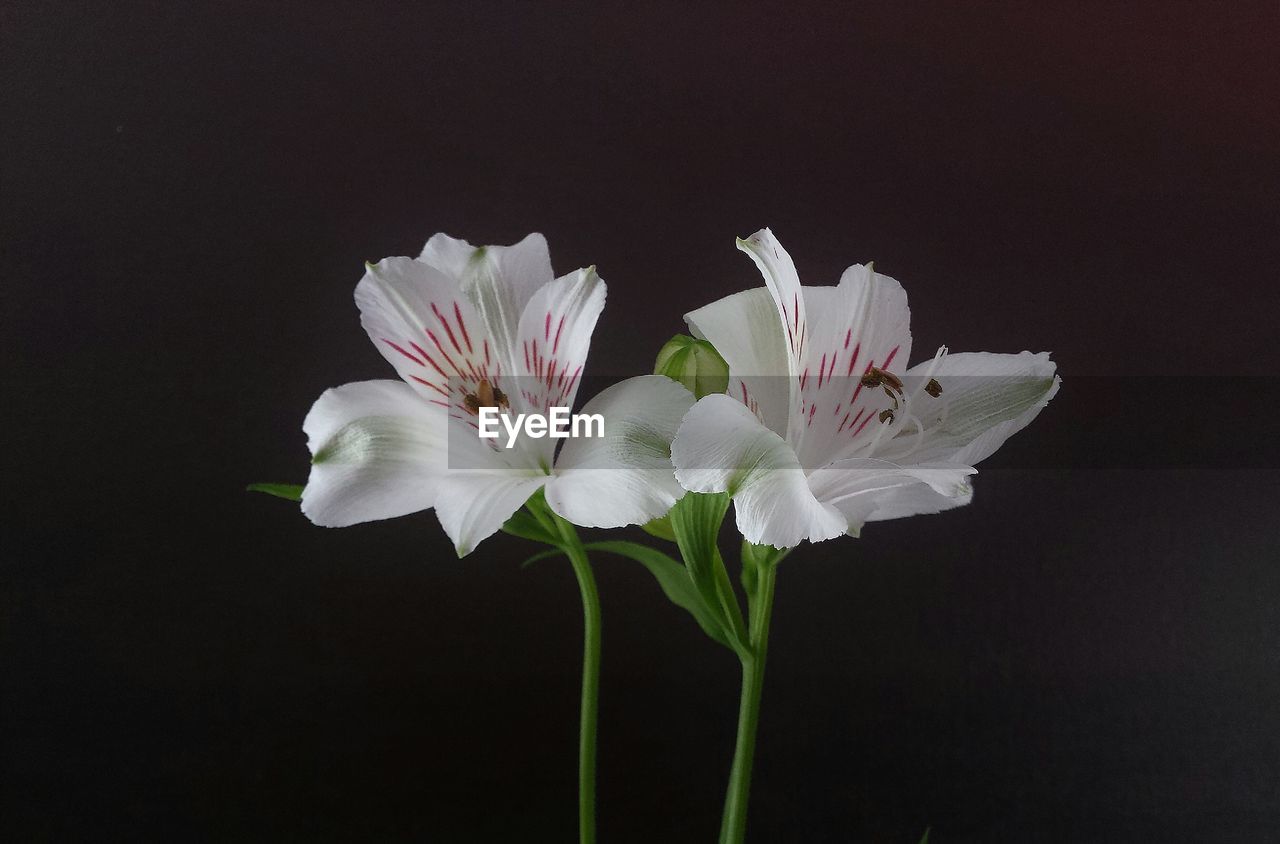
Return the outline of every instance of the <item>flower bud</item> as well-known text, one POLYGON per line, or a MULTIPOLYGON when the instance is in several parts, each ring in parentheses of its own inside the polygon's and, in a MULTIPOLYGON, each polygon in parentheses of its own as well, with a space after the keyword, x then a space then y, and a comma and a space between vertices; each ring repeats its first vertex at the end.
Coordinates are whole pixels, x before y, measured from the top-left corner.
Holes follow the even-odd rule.
POLYGON ((729 370, 726 362, 709 342, 684 335, 677 335, 664 345, 657 355, 654 373, 672 378, 687 388, 698 398, 727 391, 729 370))

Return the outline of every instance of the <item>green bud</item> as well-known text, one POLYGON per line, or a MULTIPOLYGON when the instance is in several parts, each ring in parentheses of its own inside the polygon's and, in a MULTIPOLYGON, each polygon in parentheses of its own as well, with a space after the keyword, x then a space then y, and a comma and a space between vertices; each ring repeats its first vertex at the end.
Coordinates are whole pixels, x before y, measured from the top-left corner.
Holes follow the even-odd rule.
POLYGON ((676 335, 662 347, 657 356, 654 373, 672 378, 690 390, 696 398, 725 392, 728 385, 729 368, 726 362, 709 342, 684 335, 676 335))

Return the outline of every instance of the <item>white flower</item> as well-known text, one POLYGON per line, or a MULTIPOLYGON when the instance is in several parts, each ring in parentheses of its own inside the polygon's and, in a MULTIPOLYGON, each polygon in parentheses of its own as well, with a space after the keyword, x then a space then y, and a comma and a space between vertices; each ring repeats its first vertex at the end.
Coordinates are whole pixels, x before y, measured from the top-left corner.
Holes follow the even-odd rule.
POLYGON ((1048 354, 947 354, 944 346, 933 359, 906 370, 911 341, 906 293, 898 282, 859 264, 847 269, 836 287, 801 287, 792 259, 766 228, 737 245, 755 260, 768 286, 731 295, 685 316, 694 334, 711 342, 730 365, 728 394, 703 397, 684 418, 671 449, 678 481, 694 492, 729 492, 734 501, 738 529, 749 542, 782 548, 859 532, 865 522, 936 512, 966 504, 973 496, 968 480, 976 464, 1031 421, 1057 391, 1059 382, 1048 354))
POLYGON ((605 417, 604 437, 566 439, 557 457, 555 439, 520 436, 512 448, 479 437, 475 415, 479 406, 498 406, 516 412, 547 413, 550 407, 572 407, 606 289, 592 267, 554 279, 545 238, 534 233, 512 247, 476 247, 438 233, 430 239, 419 258, 389 258, 368 267, 354 294, 366 332, 402 379, 356 382, 326 391, 313 406, 303 425, 314 461, 302 498, 302 510, 316 525, 343 526, 433 509, 461 556, 494 532, 541 487, 553 511, 580 526, 615 527, 660 518, 684 492, 675 481, 669 458, 669 440, 694 399, 683 387, 658 375, 629 379, 602 391, 580 411, 605 417))

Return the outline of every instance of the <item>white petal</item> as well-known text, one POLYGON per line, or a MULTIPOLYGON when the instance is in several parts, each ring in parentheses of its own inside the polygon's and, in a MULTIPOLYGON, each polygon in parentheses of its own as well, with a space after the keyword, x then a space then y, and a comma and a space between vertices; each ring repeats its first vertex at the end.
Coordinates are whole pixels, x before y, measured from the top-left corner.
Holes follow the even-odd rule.
POLYGON ((309 479, 302 495, 302 511, 317 525, 337 527, 408 514, 430 508, 434 504, 438 482, 446 467, 446 416, 442 409, 430 406, 410 388, 399 381, 384 380, 352 383, 325 392, 315 403, 303 423, 313 461, 309 479))
POLYGON ((789 254, 776 239, 770 229, 764 228, 747 238, 737 240, 738 248, 750 256, 757 265, 776 304, 787 338, 787 346, 791 354, 789 368, 791 374, 798 376, 803 359, 809 331, 807 323, 805 303, 798 274, 789 254))
POLYGON ((819 502, 811 492, 797 458, 786 441, 764 426, 739 402, 724 395, 712 395, 699 400, 684 418, 671 448, 678 481, 687 489, 696 492, 728 492, 734 500, 738 530, 750 542, 782 548, 793 546, 806 539, 817 542, 844 534, 848 523, 836 508, 819 502))
POLYGON ((918 515, 933 514, 969 504, 973 495, 972 487, 967 483, 958 486, 953 494, 942 494, 928 484, 916 483, 890 491, 881 497, 875 510, 866 519, 870 522, 888 520, 918 515))
POLYGON ((968 503, 972 494, 967 478, 977 471, 971 467, 957 464, 934 464, 903 466, 877 459, 853 458, 838 461, 809 475, 810 488, 820 501, 836 507, 847 519, 850 533, 857 534, 864 522, 929 512, 935 512, 968 503))
POLYGON ((407 258, 389 258, 369 267, 354 293, 364 327, 378 349, 410 386, 414 387, 425 399, 461 417, 468 415, 462 399, 483 379, 499 387, 507 375, 500 366, 489 334, 454 280, 427 264, 407 258))
POLYGON ((908 371, 909 376, 918 379, 931 372, 943 391, 937 399, 920 390, 911 400, 911 412, 923 425, 923 434, 917 434, 913 427, 906 427, 876 455, 883 454, 897 460, 909 459, 913 462, 944 460, 973 465, 995 452, 1008 438, 1031 422, 1058 390, 1060 381, 1055 374, 1056 366, 1045 353, 1024 352, 1017 354, 966 353, 946 355, 935 367, 931 363, 921 364, 908 371))
POLYGON ((766 426, 783 436, 787 433, 792 385, 787 337, 772 295, 767 288, 761 287, 731 295, 689 313, 684 316, 694 336, 709 341, 730 366, 730 380, 728 394, 748 405, 766 426))
POLYGON ((460 558, 469 554, 479 542, 493 534, 548 480, 548 476, 536 472, 503 469, 499 470, 467 470, 451 472, 441 480, 435 509, 440 523, 453 542, 460 558))
POLYGON ((785 436, 794 445, 800 410, 800 391, 797 379, 802 371, 810 331, 807 319, 805 299, 795 266, 789 254, 777 240, 769 229, 765 228, 745 239, 738 238, 737 247, 752 258, 763 276, 774 302, 786 339, 787 373, 792 377, 788 384, 787 416, 790 421, 785 436))
POLYGON ((551 508, 565 519, 580 526, 606 528, 645 523, 664 515, 685 492, 675 478, 670 456, 671 442, 681 422, 693 403, 693 395, 682 386, 669 378, 651 375, 627 379, 604 390, 583 407, 581 414, 600 414, 604 419, 604 437, 573 437, 565 443, 556 462, 555 476, 546 487, 546 499, 551 508))
POLYGON ((910 316, 905 289, 894 279, 872 271, 869 266, 855 265, 847 268, 837 287, 804 287, 805 308, 810 315, 810 338, 801 375, 801 425, 793 427, 791 440, 807 471, 852 454, 877 434, 880 413, 899 404, 881 388, 866 389, 859 380, 873 366, 892 373, 904 373, 911 349, 910 316))
POLYGON ((533 233, 511 246, 487 246, 476 248, 465 242, 438 233, 428 241, 419 260, 435 267, 458 282, 463 292, 487 327, 498 348, 495 352, 503 362, 504 371, 512 372, 516 361, 517 335, 522 314, 535 293, 554 278, 547 243, 541 234, 533 233))
POLYGON ((605 303, 606 287, 593 268, 579 270, 552 281, 537 291, 526 307, 519 326, 517 352, 520 358, 516 365, 522 374, 516 386, 530 409, 544 414, 552 406, 571 407, 587 357, 594 328, 605 303))

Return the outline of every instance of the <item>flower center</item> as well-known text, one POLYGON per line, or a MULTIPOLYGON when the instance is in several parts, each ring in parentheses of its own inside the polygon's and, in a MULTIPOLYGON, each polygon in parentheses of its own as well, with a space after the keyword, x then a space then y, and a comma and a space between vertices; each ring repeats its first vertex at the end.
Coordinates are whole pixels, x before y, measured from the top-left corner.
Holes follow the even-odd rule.
POLYGON ((498 388, 490 384, 488 380, 482 378, 477 385, 475 392, 466 394, 463 402, 467 412, 474 416, 478 416, 481 409, 487 407, 493 407, 504 411, 510 409, 508 397, 498 388))

